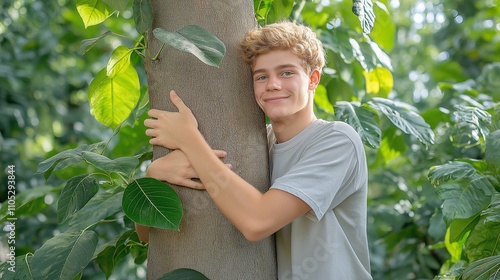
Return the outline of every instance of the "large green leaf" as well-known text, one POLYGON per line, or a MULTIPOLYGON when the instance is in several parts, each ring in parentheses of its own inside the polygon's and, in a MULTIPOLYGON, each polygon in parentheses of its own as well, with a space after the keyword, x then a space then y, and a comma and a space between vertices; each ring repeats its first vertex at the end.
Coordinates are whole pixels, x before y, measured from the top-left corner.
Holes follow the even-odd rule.
POLYGON ((353 48, 349 41, 350 37, 349 38, 348 30, 342 27, 338 27, 333 29, 329 31, 322 30, 320 34, 320 38, 325 48, 329 49, 339 54, 345 63, 349 64, 354 61, 353 48))
POLYGON ((489 133, 489 126, 491 122, 491 115, 477 107, 468 107, 459 105, 455 105, 453 115, 456 119, 456 123, 467 123, 475 126, 482 135, 485 140, 489 133))
POLYGON ((371 31, 373 27, 375 20, 375 15, 373 11, 373 5, 372 0, 353 0, 353 4, 352 9, 353 13, 358 16, 364 33, 369 34, 371 31))
POLYGON ((57 207, 57 214, 59 223, 65 222, 71 215, 79 210, 84 207, 87 202, 97 193, 99 189, 99 185, 95 178, 91 177, 87 174, 83 174, 72 178, 67 182, 65 186, 61 192, 57 207))
MULTIPOLYGON (((130 251, 130 247, 127 246, 127 242, 130 237, 136 230, 129 230, 118 236, 118 238, 112 240, 113 242, 109 244, 105 248, 101 250, 97 256, 95 256, 95 260, 99 265, 100 269, 105 273, 107 278, 110 276, 117 264, 123 260, 130 251)), ((96 249, 100 251, 100 248, 96 249)))
POLYGON ((395 26, 390 14, 386 6, 380 1, 374 1, 375 5, 374 7, 374 11, 377 17, 374 23, 373 29, 370 35, 379 45, 387 51, 391 51, 394 45, 395 39, 395 26))
POLYGON ((138 75, 134 67, 129 64, 128 66, 123 68, 120 73, 113 77, 107 76, 107 68, 102 69, 96 76, 89 86, 88 92, 88 96, 91 108, 91 114, 100 122, 113 129, 117 128, 130 114, 136 106, 140 96, 140 87, 138 75))
POLYGON ((198 26, 192 25, 181 28, 175 32, 171 32, 161 28, 157 28, 153 30, 154 36, 164 43, 183 51, 190 53, 194 55, 203 62, 211 66, 219 66, 225 54, 226 49, 224 43, 215 36, 206 30, 198 26))
POLYGON ((467 219, 477 214, 487 207, 491 202, 493 187, 487 178, 479 176, 475 179, 471 180, 458 180, 445 183, 437 187, 436 194, 439 199, 443 201, 443 215, 445 220, 449 225, 453 219, 467 219))
POLYGON ((112 34, 112 32, 108 30, 109 31, 107 31, 98 37, 90 39, 86 39, 82 40, 80 50, 84 55, 87 52, 94 46, 102 39, 108 35, 112 34))
POLYGON ((368 103, 373 107, 377 108, 384 114, 385 114, 394 125, 406 133, 414 136, 421 142, 426 145, 434 144, 434 134, 430 127, 419 114, 408 109, 409 105, 401 102, 398 102, 382 98, 376 97, 368 103))
POLYGON ((495 130, 494 132, 490 133, 488 137, 487 137, 485 153, 485 158, 486 162, 494 167, 494 170, 500 171, 500 130, 495 130))
POLYGON ((329 101, 333 104, 339 101, 348 101, 352 100, 355 94, 352 86, 350 85, 339 76, 331 79, 328 83, 326 87, 328 93, 328 97, 329 101))
POLYGON ((464 235, 469 233, 476 225, 479 221, 480 217, 479 213, 467 219, 455 219, 451 222, 450 227, 450 234, 449 238, 450 242, 455 242, 460 240, 463 239, 464 235))
POLYGON ((366 84, 366 92, 369 94, 373 94, 377 96, 386 98, 392 89, 394 84, 392 75, 390 71, 385 68, 381 67, 376 67, 375 69, 368 71, 363 72, 365 78, 366 84))
POLYGON ((129 49, 125 46, 122 45, 115 49, 112 54, 108 62, 107 67, 107 71, 106 73, 108 77, 112 78, 116 76, 117 74, 121 73, 121 71, 130 67, 130 57, 133 51, 133 50, 129 49))
POLYGON ((191 280, 209 280, 208 278, 201 273, 197 271, 190 269, 186 268, 182 268, 167 273, 159 277, 157 280, 178 280, 182 279, 191 280))
POLYGON ((474 262, 467 266, 462 275, 460 279, 463 280, 498 280, 500 273, 500 254, 495 256, 491 256, 474 262))
POLYGON ((144 33, 151 27, 152 23, 152 16, 151 7, 148 0, 134 0, 133 3, 133 8, 134 20, 136 27, 136 29, 139 34, 143 34, 144 33))
POLYGON ((330 102, 328 96, 328 94, 326 88, 322 85, 320 83, 316 89, 314 96, 314 103, 320 108, 324 111, 330 114, 334 114, 333 106, 330 102))
POLYGON ((77 0, 76 4, 78 12, 82 18, 85 28, 94 25, 98 24, 102 22, 112 15, 113 11, 110 7, 101 0, 77 0))
POLYGON ((66 222, 69 226, 71 230, 79 230, 84 229, 89 226, 112 215, 121 210, 122 206, 123 189, 120 187, 116 187, 115 189, 99 192, 81 209, 70 217, 66 222))
POLYGON ((16 194, 15 205, 15 210, 11 212, 8 207, 9 206, 8 201, 5 201, 0 209, 0 222, 4 222, 9 218, 19 217, 24 215, 29 216, 39 212, 48 206, 44 201, 46 195, 53 193, 56 189, 50 186, 41 186, 34 188, 28 190, 30 191, 24 191, 16 194))
POLYGON ((115 172, 120 173, 124 175, 130 175, 139 163, 139 159, 136 157, 123 157, 113 160, 106 157, 97 153, 89 152, 83 152, 82 155, 85 160, 95 167, 104 171, 111 172, 115 172))
POLYGON ((356 130, 360 136, 364 144, 372 148, 376 148, 380 147, 381 137, 381 131, 377 122, 377 115, 376 111, 365 104, 362 105, 358 102, 352 101, 354 102, 338 101, 334 106, 335 114, 339 120, 346 122, 356 130))
POLYGON ((470 163, 461 161, 455 161, 441 165, 431 167, 428 174, 429 179, 433 185, 438 185, 442 181, 454 180, 458 180, 466 178, 471 178, 477 171, 470 163))
POLYGON ((122 205, 126 215, 135 222, 142 225, 166 229, 179 229, 179 225, 182 215, 182 207, 180 199, 174 190, 164 183, 153 178, 141 178, 129 184, 124 192, 122 205))
POLYGON ((500 255, 500 223, 496 221, 489 220, 487 215, 484 215, 479 221, 470 234, 465 245, 465 247, 469 261, 471 262, 495 255, 500 255))
POLYGON ((98 236, 96 232, 91 230, 67 232, 58 235, 48 240, 35 252, 31 262, 32 271, 34 279, 72 279, 78 275, 89 263, 97 246, 98 240, 98 236))
POLYGON ((31 274, 30 268, 32 256, 30 255, 22 255, 15 258, 15 264, 13 267, 10 260, 0 264, 0 275, 2 276, 2 280, 35 280, 31 274))
POLYGON ((83 151, 101 152, 101 151, 105 144, 105 142, 100 142, 94 144, 88 145, 84 144, 74 149, 69 149, 61 152, 41 162, 38 166, 37 173, 44 173, 45 179, 48 179, 53 171, 63 169, 71 165, 72 164, 77 163, 83 160, 82 155, 81 157, 83 151))

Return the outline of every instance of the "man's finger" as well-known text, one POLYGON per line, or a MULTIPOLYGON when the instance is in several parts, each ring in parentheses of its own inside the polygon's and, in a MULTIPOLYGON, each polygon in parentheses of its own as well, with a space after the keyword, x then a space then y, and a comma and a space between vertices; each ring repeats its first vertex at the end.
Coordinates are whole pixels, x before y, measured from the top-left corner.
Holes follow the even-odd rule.
POLYGON ((225 151, 221 150, 213 150, 214 154, 219 158, 223 158, 227 156, 227 153, 225 151))
POLYGON ((161 112, 160 110, 154 109, 150 109, 148 112, 148 114, 149 116, 154 118, 158 118, 158 117, 161 112))
POLYGON ((188 108, 187 107, 178 95, 173 90, 170 92, 170 96, 171 100, 175 106, 176 106, 180 113, 181 112, 188 108))

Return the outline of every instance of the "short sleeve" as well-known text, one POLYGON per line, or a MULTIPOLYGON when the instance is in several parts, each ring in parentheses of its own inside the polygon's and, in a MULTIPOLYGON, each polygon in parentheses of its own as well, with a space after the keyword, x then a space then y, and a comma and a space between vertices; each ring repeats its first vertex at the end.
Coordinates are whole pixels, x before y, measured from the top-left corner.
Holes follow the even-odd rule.
POLYGON ((298 197, 310 206, 313 212, 306 215, 313 220, 320 220, 328 210, 332 209, 339 204, 357 190, 358 161, 356 149, 353 142, 347 135, 339 131, 331 129, 309 143, 297 163, 291 167, 289 171, 275 180, 271 188, 284 191, 298 197))

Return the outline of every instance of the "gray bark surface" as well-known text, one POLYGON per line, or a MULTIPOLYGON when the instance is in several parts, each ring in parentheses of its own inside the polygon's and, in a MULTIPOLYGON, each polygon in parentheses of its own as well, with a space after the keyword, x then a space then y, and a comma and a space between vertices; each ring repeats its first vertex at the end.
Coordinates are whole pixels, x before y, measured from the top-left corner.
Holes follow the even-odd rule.
MULTIPOLYGON (((169 90, 175 90, 194 114, 198 121, 200 130, 212 148, 224 150, 229 154, 224 161, 232 164, 234 171, 262 192, 268 191, 269 177, 265 123, 264 115, 254 100, 250 67, 241 59, 237 47, 239 42, 256 23, 253 11, 253 1, 243 0, 210 1, 204 0, 177 1, 151 0, 153 16, 153 29, 160 27, 172 32, 188 25, 197 25, 203 27, 223 41, 227 49, 226 54, 219 68, 207 66, 192 55, 170 47, 164 48, 157 61, 146 60, 145 65, 149 87, 150 107, 170 111, 177 111, 169 98, 169 90)), ((205 191, 194 190, 171 185, 181 197, 184 212, 179 231, 151 228, 150 233, 148 259, 148 279, 155 279, 167 272, 180 268, 191 268, 201 272, 211 279, 276 279, 276 264, 274 238, 270 237, 258 242, 249 242, 227 219, 218 209, 205 191)), ((149 32, 150 54, 155 55, 162 43, 149 32)), ((161 147, 154 147, 154 159, 163 156, 169 151, 161 147)))

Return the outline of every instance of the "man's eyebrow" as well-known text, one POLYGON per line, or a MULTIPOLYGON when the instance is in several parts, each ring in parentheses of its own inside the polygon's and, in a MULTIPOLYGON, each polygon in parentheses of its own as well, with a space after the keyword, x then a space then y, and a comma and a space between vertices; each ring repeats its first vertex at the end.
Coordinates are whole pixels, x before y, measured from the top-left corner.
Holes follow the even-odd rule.
MULTIPOLYGON (((283 64, 275 67, 274 70, 280 70, 284 68, 298 68, 298 66, 294 64, 283 64)), ((263 73, 267 72, 267 70, 263 68, 258 69, 254 70, 252 74, 255 75, 257 73, 263 73)))

